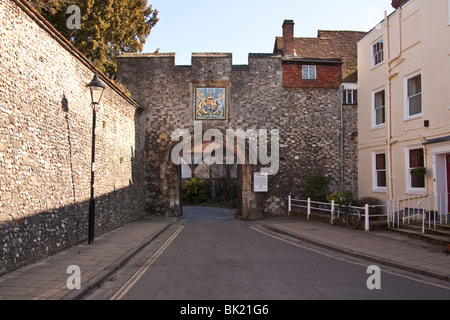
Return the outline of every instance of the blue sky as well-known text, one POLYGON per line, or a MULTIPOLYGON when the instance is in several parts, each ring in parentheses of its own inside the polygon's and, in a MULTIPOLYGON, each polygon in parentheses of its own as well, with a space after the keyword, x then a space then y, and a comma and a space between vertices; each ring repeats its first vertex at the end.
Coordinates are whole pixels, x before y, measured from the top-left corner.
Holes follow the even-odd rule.
POLYGON ((248 53, 272 53, 275 37, 282 35, 282 24, 285 19, 295 20, 294 37, 317 37, 317 30, 347 30, 368 31, 384 18, 384 11, 392 12, 391 0, 226 0, 147 0, 159 12, 158 16, 160 20, 152 30, 143 49, 143 53, 151 53, 159 48, 161 53, 170 52, 176 52, 176 65, 191 65, 191 52, 225 52, 233 54, 233 64, 248 64, 248 53))

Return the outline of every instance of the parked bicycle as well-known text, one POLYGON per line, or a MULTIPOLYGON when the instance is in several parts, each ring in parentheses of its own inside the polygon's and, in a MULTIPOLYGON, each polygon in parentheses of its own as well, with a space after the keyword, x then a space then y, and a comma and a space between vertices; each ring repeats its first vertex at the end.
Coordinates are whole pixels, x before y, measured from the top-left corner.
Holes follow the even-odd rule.
POLYGON ((331 224, 336 226, 337 220, 341 220, 342 224, 352 229, 356 229, 359 224, 361 218, 361 214, 359 210, 355 207, 351 207, 351 201, 345 205, 343 203, 344 198, 340 198, 339 204, 337 210, 336 209, 332 212, 331 217, 331 224))

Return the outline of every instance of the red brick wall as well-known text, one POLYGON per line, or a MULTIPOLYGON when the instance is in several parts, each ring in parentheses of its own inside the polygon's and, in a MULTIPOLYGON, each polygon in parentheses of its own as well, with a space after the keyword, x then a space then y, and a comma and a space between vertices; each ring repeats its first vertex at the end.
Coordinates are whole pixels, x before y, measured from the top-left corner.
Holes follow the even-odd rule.
POLYGON ((283 54, 285 55, 289 55, 294 54, 294 22, 291 20, 285 20, 283 24, 283 54))
POLYGON ((302 63, 283 63, 283 87, 288 88, 324 88, 337 89, 341 85, 342 79, 342 69, 341 65, 330 65, 320 64, 316 65, 316 80, 302 80, 302 63))

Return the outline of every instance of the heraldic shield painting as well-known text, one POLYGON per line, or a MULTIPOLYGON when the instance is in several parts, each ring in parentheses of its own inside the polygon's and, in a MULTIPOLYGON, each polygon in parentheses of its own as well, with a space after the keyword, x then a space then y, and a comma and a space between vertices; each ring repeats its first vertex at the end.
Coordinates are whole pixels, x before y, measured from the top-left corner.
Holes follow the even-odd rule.
POLYGON ((226 120, 226 88, 196 88, 195 111, 195 116, 196 120, 226 120))

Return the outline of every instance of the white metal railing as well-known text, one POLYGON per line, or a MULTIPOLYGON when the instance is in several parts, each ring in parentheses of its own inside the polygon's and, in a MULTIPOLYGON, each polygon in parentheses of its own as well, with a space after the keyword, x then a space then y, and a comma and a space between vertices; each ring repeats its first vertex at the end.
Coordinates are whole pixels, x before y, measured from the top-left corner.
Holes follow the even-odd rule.
POLYGON ((438 194, 431 196, 427 196, 423 194, 411 194, 410 196, 400 199, 393 199, 388 202, 388 225, 394 227, 400 227, 400 224, 410 224, 415 222, 422 223, 422 233, 425 233, 426 226, 436 229, 437 225, 444 224, 449 224, 448 199, 448 194, 438 194))
POLYGON ((449 224, 448 199, 448 194, 436 194, 436 195, 428 197, 419 201, 418 204, 424 214, 422 216, 422 233, 425 233, 425 227, 427 223, 430 230, 431 228, 436 229, 437 225, 449 224))
POLYGON ((389 200, 388 205, 388 227, 399 227, 400 223, 405 224, 405 223, 409 224, 413 221, 420 220, 422 219, 422 215, 418 203, 419 201, 424 199, 424 194, 411 194, 404 198, 395 199, 389 200))
MULTIPOLYGON (((288 214, 289 216, 293 207, 297 207, 307 209, 307 219, 309 220, 311 213, 312 209, 318 210, 326 212, 330 212, 330 222, 332 213, 338 208, 333 199, 331 203, 326 202, 322 202, 312 201, 309 197, 307 200, 297 199, 292 198, 290 194, 288 197, 288 214)), ((365 204, 363 207, 351 206, 352 208, 356 208, 361 211, 361 215, 364 219, 364 231, 370 231, 370 217, 379 217, 381 216, 386 217, 388 213, 380 214, 370 214, 369 212, 370 208, 381 207, 386 207, 386 205, 373 205, 365 204)))

